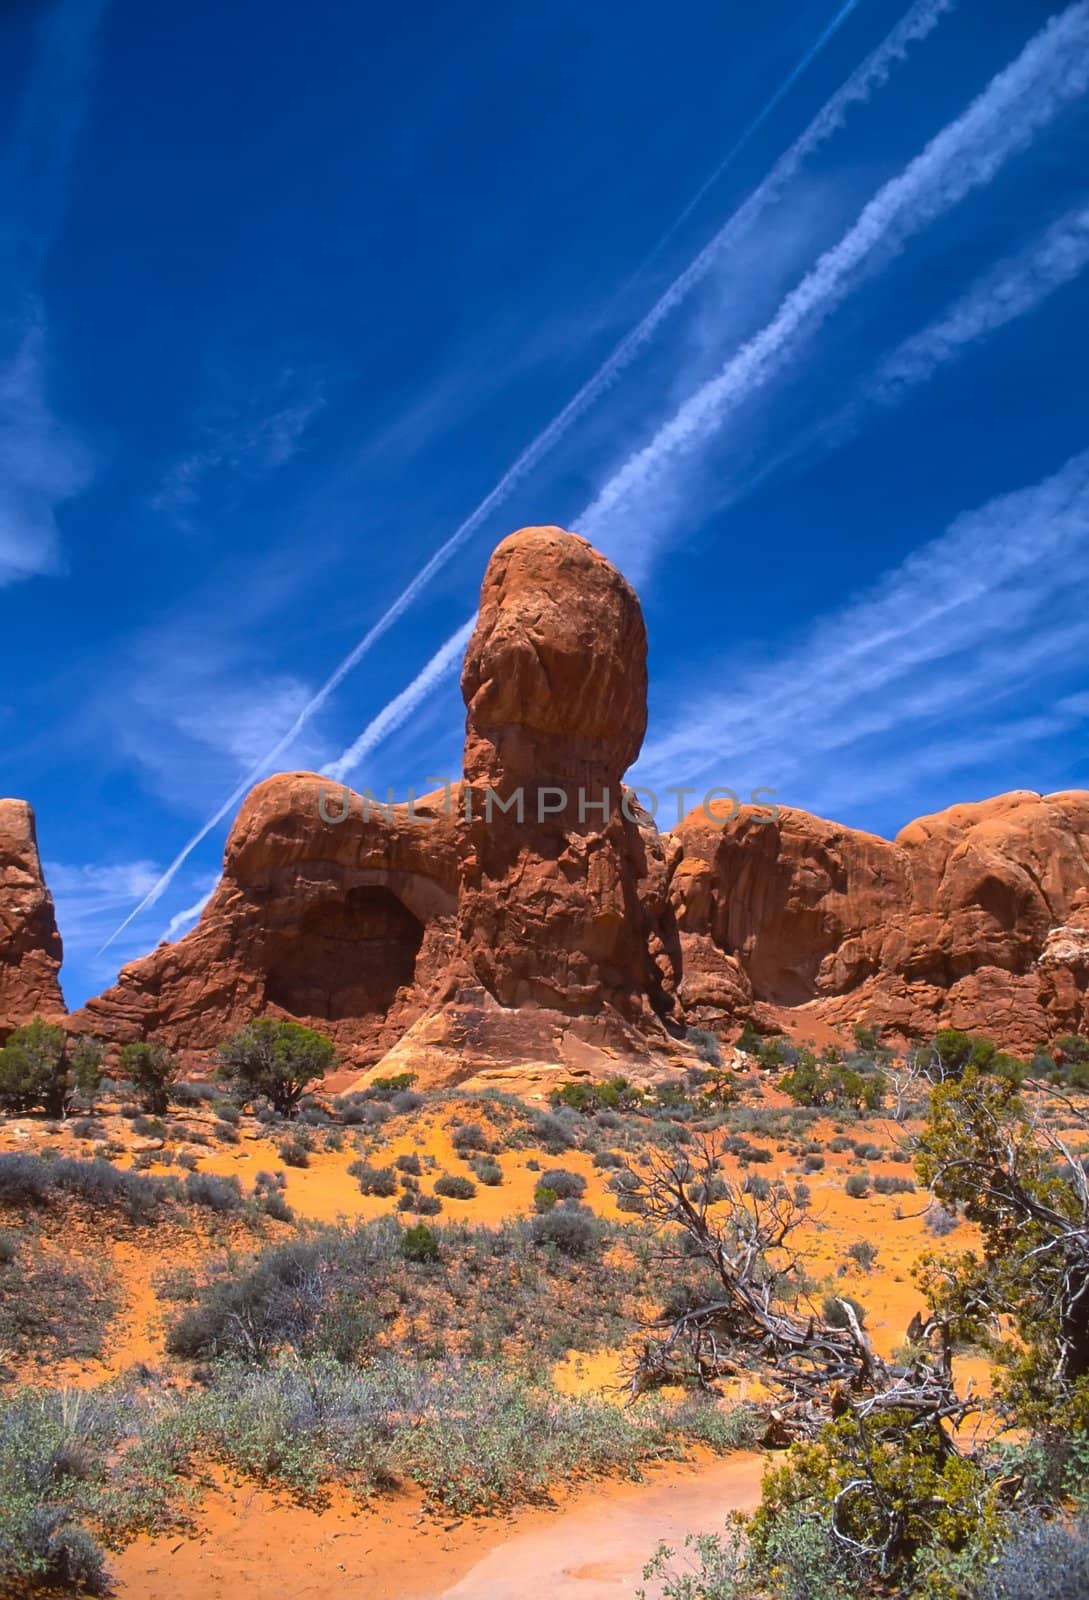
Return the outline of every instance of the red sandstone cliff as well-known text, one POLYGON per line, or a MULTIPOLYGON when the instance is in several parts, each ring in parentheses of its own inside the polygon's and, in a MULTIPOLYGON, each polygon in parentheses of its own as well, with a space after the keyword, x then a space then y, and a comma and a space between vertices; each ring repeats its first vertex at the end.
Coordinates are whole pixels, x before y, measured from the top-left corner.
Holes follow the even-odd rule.
MULTIPOLYGON (((227 842, 222 880, 194 930, 123 969, 116 984, 71 1020, 111 1041, 155 1036, 177 1049, 208 1052, 236 1026, 267 1011, 301 1018, 327 1030, 360 1066, 409 1067, 430 1082, 457 1082, 473 1074, 572 1069, 652 1073, 676 1060, 685 1024, 731 1029, 750 1016, 770 1027, 877 1023, 904 1034, 925 1034, 945 1023, 985 1032, 1021 1052, 1064 1031, 1089 1031, 1089 793, 1014 793, 914 821, 891 842, 793 810, 743 809, 728 822, 693 811, 672 834, 660 835, 622 787, 623 774, 638 754, 646 724, 646 635, 638 598, 621 574, 583 539, 551 527, 524 529, 501 542, 484 572, 478 622, 465 656, 462 686, 467 710, 463 786, 387 812, 354 796, 340 822, 343 790, 310 773, 285 774, 262 783, 246 798, 227 842)), ((60 1008, 60 944, 37 856, 31 811, 22 801, 0 802, 0 1026, 60 1008)))
POLYGON ((924 1033, 945 1024, 987 1032, 1010 1048, 1028 1050, 1045 1038, 1086 1026, 1086 970, 1089 947, 1089 794, 1079 791, 1046 796, 1020 791, 975 804, 961 805, 909 824, 890 842, 785 808, 775 824, 748 807, 727 823, 712 822, 697 810, 675 830, 685 855, 673 887, 686 958, 682 997, 687 1007, 699 1007, 703 985, 720 971, 750 990, 756 1005, 801 1007, 835 1024, 863 1018, 903 1033, 924 1033))

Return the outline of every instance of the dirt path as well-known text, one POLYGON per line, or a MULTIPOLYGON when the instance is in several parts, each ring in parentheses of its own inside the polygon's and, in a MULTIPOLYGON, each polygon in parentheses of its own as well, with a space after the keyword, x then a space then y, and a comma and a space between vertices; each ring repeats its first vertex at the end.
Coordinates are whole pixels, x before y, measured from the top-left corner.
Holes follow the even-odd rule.
POLYGON ((730 1508, 750 1508, 758 1501, 762 1462, 756 1454, 657 1467, 642 1483, 606 1482, 575 1490, 555 1510, 526 1509, 508 1517, 439 1521, 424 1515, 418 1500, 406 1494, 378 1502, 374 1509, 358 1511, 345 1497, 320 1513, 285 1502, 256 1488, 224 1488, 208 1498, 200 1513, 200 1532, 189 1538, 140 1539, 111 1561, 118 1600, 328 1600, 347 1592, 366 1594, 369 1600, 538 1600, 614 1600, 635 1595, 644 1565, 660 1539, 680 1545, 686 1532, 718 1530, 730 1508))
MULTIPOLYGON (((546 1595, 552 1600, 614 1600, 635 1595, 641 1584, 644 1565, 661 1540, 682 1552, 686 1533, 719 1532, 730 1509, 751 1510, 759 1500, 762 1463, 758 1456, 744 1454, 709 1464, 699 1474, 596 1493, 537 1527, 522 1529, 487 1553, 463 1578, 442 1592, 440 1600, 523 1600, 546 1595)), ((647 1596, 659 1594, 659 1585, 646 1583, 647 1596)))

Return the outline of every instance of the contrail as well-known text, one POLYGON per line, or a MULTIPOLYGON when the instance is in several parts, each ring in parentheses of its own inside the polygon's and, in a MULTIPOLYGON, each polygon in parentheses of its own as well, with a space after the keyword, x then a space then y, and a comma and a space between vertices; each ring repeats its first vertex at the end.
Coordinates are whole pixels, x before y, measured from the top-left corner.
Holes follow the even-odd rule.
POLYGON ((1014 62, 997 75, 962 115, 946 126, 901 174, 881 188, 841 240, 825 254, 783 302, 775 317, 728 361, 721 371, 692 394, 646 445, 632 454, 575 522, 588 537, 599 539, 610 515, 637 491, 642 497, 674 461, 713 435, 737 406, 769 381, 800 337, 811 335, 866 274, 901 251, 910 238, 976 189, 991 181, 1007 160, 1026 148, 1066 105, 1089 87, 1089 0, 1079 0, 1037 33, 1014 62))
POLYGON ((363 732, 339 758, 323 766, 322 773, 342 782, 381 741, 403 724, 446 675, 458 665, 476 622, 475 612, 436 652, 412 682, 392 700, 372 719, 363 732))
MULTIPOLYGON (((872 404, 894 405, 914 387, 931 379, 936 371, 986 335, 1032 311, 1089 266, 1089 206, 1076 206, 1057 219, 1036 241, 987 272, 938 319, 902 343, 881 364, 862 395, 805 435, 803 440, 775 458, 757 476, 746 481, 729 504, 747 495, 773 472, 819 440, 840 441, 872 404)), ((409 686, 373 719, 359 739, 336 761, 322 769, 327 774, 343 781, 365 755, 405 720, 455 666, 476 621, 475 613, 434 655, 409 686)))
POLYGON ((682 771, 695 781, 707 767, 707 750, 731 748, 778 771, 896 724, 910 708, 921 717, 952 701, 968 705, 997 679, 1007 680, 1024 665, 1008 640, 1042 643, 1051 660, 1074 659, 1040 620, 1056 615, 1060 595, 1084 582, 1089 564, 1089 453, 1086 449, 1038 484, 999 496, 982 507, 958 515, 942 534, 919 547, 860 598, 818 619, 805 637, 775 665, 744 677, 730 689, 701 695, 678 712, 674 727, 643 749, 637 772, 646 781, 682 771), (948 664, 971 656, 972 667, 949 675, 948 664), (923 682, 922 699, 914 701, 920 674, 940 674, 923 682))
MULTIPOLYGON (((636 281, 670 241, 707 194, 729 168, 800 78, 859 5, 862 0, 847 0, 828 26, 762 109, 750 122, 682 210, 656 242, 625 285, 625 291, 636 281)), ((951 6, 956 0, 948 0, 951 6)))
MULTIPOLYGON (((802 445, 784 452, 745 485, 734 498, 740 498, 817 437, 841 437, 869 403, 893 404, 911 387, 929 379, 940 366, 955 358, 961 350, 1000 326, 1027 313, 1089 265, 1089 207, 1078 206, 1065 213, 1034 243, 989 271, 941 317, 918 334, 903 342, 881 365, 864 395, 807 435, 802 445)), ((458 652, 452 649, 455 640, 466 640, 475 620, 471 618, 451 640, 441 648, 407 689, 373 720, 361 738, 358 756, 355 746, 325 771, 340 778, 385 734, 383 719, 407 700, 412 711, 455 665, 458 652)), ((403 718, 397 715, 390 726, 398 726, 403 718)))
POLYGON ((990 270, 939 319, 901 345, 879 367, 872 398, 888 404, 901 390, 927 380, 937 367, 956 356, 961 349, 1035 309, 1052 294, 1076 278, 1089 264, 1089 204, 1082 203, 1063 214, 1032 244, 990 270))
POLYGON ((747 498, 788 464, 847 442, 875 406, 890 408, 900 403, 910 392, 989 335, 1034 310, 1089 267, 1089 204, 1070 208, 1030 244, 990 268, 938 318, 900 344, 879 363, 873 376, 847 404, 805 429, 715 504, 719 512, 729 509, 747 498))
POLYGON ((860 418, 874 405, 891 407, 971 346, 1020 317, 1031 313, 1089 266, 1089 206, 1080 205, 1066 212, 1029 246, 998 263, 973 284, 942 316, 903 342, 880 363, 873 378, 858 397, 811 428, 760 468, 727 503, 748 495, 789 462, 817 447, 833 448, 851 436, 860 418))
POLYGON ((279 758, 357 664, 409 608, 433 578, 530 471, 549 453, 586 409, 609 388, 665 320, 707 274, 716 260, 776 201, 806 159, 841 127, 851 105, 865 104, 915 42, 926 39, 956 0, 918 0, 833 96, 755 190, 565 406, 519 456, 485 498, 453 532, 299 712, 286 733, 247 774, 168 866, 161 878, 101 947, 102 954, 137 916, 157 901, 187 858, 279 758))

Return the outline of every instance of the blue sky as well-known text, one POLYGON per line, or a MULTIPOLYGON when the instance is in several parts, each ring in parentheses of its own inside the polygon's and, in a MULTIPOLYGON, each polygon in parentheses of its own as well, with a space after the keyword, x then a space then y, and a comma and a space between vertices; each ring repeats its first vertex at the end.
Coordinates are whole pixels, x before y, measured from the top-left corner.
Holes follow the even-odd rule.
POLYGON ((1019 786, 1045 791, 1089 785, 1089 386, 1089 0, 1054 6, 1038 0, 771 0, 759 8, 707 3, 383 8, 323 0, 314 8, 222 0, 10 0, 0 19, 0 791, 31 800, 66 948, 64 990, 73 1006, 110 982, 121 964, 188 926, 216 877, 237 792, 262 771, 326 767, 384 793, 458 770, 463 716, 455 664, 490 547, 512 527, 553 521, 591 536, 639 586, 651 637, 651 727, 634 777, 654 785, 773 787, 780 799, 888 835, 918 814, 1019 786))

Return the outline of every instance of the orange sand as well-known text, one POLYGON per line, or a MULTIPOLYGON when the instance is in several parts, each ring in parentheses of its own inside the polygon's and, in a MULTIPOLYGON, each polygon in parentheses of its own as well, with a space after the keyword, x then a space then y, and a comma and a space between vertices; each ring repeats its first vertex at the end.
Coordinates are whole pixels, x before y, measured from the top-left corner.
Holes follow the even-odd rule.
POLYGON ((110 1561, 119 1600, 325 1600, 344 1591, 373 1600, 487 1600, 614 1596, 634 1593, 639 1574, 661 1538, 679 1544, 686 1531, 720 1529, 730 1508, 749 1509, 758 1502, 763 1458, 747 1453, 720 1459, 702 1452, 697 1462, 652 1467, 643 1483, 609 1481, 557 1493, 558 1509, 525 1508, 504 1517, 463 1519, 429 1517, 417 1496, 402 1493, 361 1511, 346 1497, 336 1496, 327 1510, 316 1512, 255 1488, 219 1488, 201 1506, 199 1532, 190 1537, 140 1538, 110 1561))

